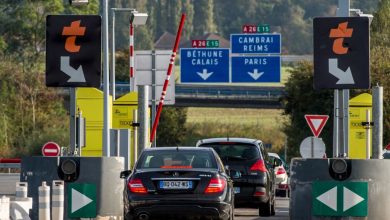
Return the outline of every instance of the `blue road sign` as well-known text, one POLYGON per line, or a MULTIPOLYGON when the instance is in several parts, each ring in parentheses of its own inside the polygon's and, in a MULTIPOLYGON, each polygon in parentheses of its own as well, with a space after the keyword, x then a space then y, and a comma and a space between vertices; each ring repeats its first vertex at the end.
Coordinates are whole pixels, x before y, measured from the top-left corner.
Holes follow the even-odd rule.
POLYGON ((184 83, 229 83, 229 49, 213 48, 214 49, 192 48, 183 48, 180 50, 181 82, 184 83))
POLYGON ((281 53, 281 34, 230 34, 231 49, 231 53, 254 54, 277 54, 281 53))
POLYGON ((266 83, 273 82, 280 82, 281 61, 280 56, 248 56, 246 57, 232 57, 232 82, 262 82, 266 83))

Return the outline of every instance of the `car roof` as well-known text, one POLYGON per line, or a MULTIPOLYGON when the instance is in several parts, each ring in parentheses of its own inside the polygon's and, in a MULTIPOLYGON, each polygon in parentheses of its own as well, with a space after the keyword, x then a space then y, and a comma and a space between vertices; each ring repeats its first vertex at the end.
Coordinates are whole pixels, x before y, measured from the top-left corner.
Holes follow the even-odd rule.
POLYGON ((231 142, 248 143, 253 144, 258 143, 262 143, 262 141, 257 139, 245 138, 235 138, 225 137, 221 138, 222 137, 218 138, 212 138, 202 139, 197 142, 196 146, 199 146, 200 144, 204 144, 216 142, 231 142))
POLYGON ((209 148, 202 148, 190 146, 178 146, 176 147, 159 147, 145 148, 144 151, 158 151, 173 150, 177 150, 182 151, 191 150, 208 151, 213 150, 209 148))
POLYGON ((270 152, 268 152, 268 155, 271 156, 275 157, 279 159, 280 159, 280 156, 278 154, 270 152))

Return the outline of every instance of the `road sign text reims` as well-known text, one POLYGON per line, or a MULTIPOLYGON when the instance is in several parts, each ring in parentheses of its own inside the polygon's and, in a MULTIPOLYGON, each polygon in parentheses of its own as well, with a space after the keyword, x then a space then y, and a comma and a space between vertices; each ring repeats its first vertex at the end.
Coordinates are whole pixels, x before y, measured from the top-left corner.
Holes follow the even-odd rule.
POLYGON ((281 53, 281 34, 230 34, 231 49, 231 53, 252 54, 277 54, 281 53))

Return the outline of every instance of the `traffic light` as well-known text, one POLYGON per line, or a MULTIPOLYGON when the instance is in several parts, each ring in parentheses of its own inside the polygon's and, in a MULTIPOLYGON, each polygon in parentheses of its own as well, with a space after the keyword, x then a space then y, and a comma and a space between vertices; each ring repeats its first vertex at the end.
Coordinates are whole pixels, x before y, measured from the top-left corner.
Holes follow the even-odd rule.
POLYGON ((351 166, 351 161, 346 159, 340 159, 329 159, 329 173, 332 178, 339 181, 346 180, 351 174, 352 167, 351 166))
POLYGON ((62 157, 61 156, 60 161, 58 168, 58 177, 66 182, 73 182, 77 180, 79 176, 80 170, 80 159, 77 157, 62 157))

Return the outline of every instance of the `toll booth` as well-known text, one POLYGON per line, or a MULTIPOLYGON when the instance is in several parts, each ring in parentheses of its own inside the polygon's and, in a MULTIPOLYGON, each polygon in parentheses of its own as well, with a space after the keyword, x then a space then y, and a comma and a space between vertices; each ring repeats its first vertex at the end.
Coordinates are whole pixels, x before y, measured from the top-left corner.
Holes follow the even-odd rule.
MULTIPOLYGON (((370 118, 372 122, 372 95, 367 93, 363 93, 349 100, 349 121, 350 125, 349 138, 349 152, 348 157, 354 159, 366 159, 366 128, 361 124, 366 121, 366 111, 369 110, 370 112, 370 118)), ((372 143, 371 145, 370 155, 372 155, 372 143)), ((372 141, 372 131, 370 139, 372 141)))
MULTIPOLYGON (((85 134, 85 147, 81 151, 81 156, 102 156, 103 142, 103 115, 104 111, 103 100, 103 92, 95 88, 76 88, 76 112, 78 110, 82 111, 83 117, 85 117, 85 134)), ((110 95, 109 100, 109 106, 112 106, 112 98, 110 95)))

